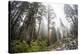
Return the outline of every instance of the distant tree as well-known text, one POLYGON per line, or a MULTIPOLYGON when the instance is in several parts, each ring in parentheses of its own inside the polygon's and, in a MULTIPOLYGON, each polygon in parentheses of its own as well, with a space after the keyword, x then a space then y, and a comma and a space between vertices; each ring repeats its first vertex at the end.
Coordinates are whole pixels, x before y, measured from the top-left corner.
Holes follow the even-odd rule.
POLYGON ((50 46, 51 42, 51 38, 52 34, 51 36, 54 25, 54 21, 53 21, 56 16, 55 11, 54 13, 54 9, 52 9, 48 4, 48 46, 50 46))
POLYGON ((41 21, 43 18, 43 16, 45 16, 47 12, 46 10, 46 6, 42 4, 41 3, 39 9, 38 7, 37 18, 35 18, 39 21, 39 25, 38 32, 38 36, 40 36, 40 29, 41 21))
POLYGON ((78 5, 74 4, 74 5, 65 4, 64 7, 64 12, 66 16, 66 20, 67 19, 69 23, 71 23, 72 26, 70 27, 72 27, 71 32, 74 36, 75 37, 77 37, 78 33, 78 5))

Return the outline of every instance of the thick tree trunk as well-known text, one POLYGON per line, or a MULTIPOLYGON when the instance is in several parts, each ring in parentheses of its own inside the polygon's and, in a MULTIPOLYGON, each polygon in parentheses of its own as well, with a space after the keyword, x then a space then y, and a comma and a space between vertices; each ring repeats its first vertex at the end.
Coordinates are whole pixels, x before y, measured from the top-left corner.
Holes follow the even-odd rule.
POLYGON ((40 31, 41 19, 39 23, 38 34, 38 38, 40 38, 40 31))

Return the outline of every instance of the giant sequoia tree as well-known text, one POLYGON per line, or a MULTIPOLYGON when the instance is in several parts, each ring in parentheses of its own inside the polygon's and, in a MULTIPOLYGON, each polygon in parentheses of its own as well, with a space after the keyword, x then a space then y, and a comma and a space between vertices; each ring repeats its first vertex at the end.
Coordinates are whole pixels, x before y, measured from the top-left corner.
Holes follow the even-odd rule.
MULTIPOLYGON (((54 33, 53 30, 55 29, 54 27, 55 21, 54 23, 54 18, 56 18, 56 15, 54 9, 50 7, 52 6, 48 5, 48 44, 50 47, 52 40, 52 33, 54 33)), ((53 37, 53 39, 54 39, 54 38, 53 37)))

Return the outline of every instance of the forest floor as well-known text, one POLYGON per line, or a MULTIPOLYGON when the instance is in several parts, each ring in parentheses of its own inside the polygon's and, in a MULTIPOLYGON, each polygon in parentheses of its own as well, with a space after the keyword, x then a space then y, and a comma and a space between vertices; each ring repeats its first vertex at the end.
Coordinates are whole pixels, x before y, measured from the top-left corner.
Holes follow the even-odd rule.
POLYGON ((19 52, 33 52, 46 51, 55 51, 68 50, 73 50, 78 48, 78 43, 77 39, 68 38, 64 38, 64 39, 57 41, 54 43, 53 42, 50 46, 46 45, 48 44, 47 39, 43 39, 34 41, 31 42, 31 47, 29 47, 29 46, 25 41, 21 42, 20 40, 14 40, 11 42, 10 43, 10 52, 13 52, 11 53, 16 52, 14 53, 19 52))
POLYGON ((78 48, 78 43, 77 39, 67 38, 64 39, 59 41, 56 41, 53 45, 52 43, 49 47, 48 46, 49 50, 54 51, 67 50, 73 50, 78 48))

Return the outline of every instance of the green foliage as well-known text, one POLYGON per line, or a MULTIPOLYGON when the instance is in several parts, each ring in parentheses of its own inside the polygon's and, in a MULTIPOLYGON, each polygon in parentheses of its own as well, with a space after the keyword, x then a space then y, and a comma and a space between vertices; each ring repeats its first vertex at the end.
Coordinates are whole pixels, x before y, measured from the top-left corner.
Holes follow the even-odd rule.
POLYGON ((23 42, 18 41, 20 40, 14 40, 14 41, 10 43, 10 52, 23 52, 28 51, 29 46, 25 43, 23 42))
POLYGON ((31 48, 25 41, 21 42, 20 40, 14 40, 10 42, 10 51, 11 53, 16 52, 14 53, 23 52, 31 52, 44 51, 48 50, 47 45, 47 39, 43 40, 37 40, 33 42, 32 40, 31 44, 31 48))

